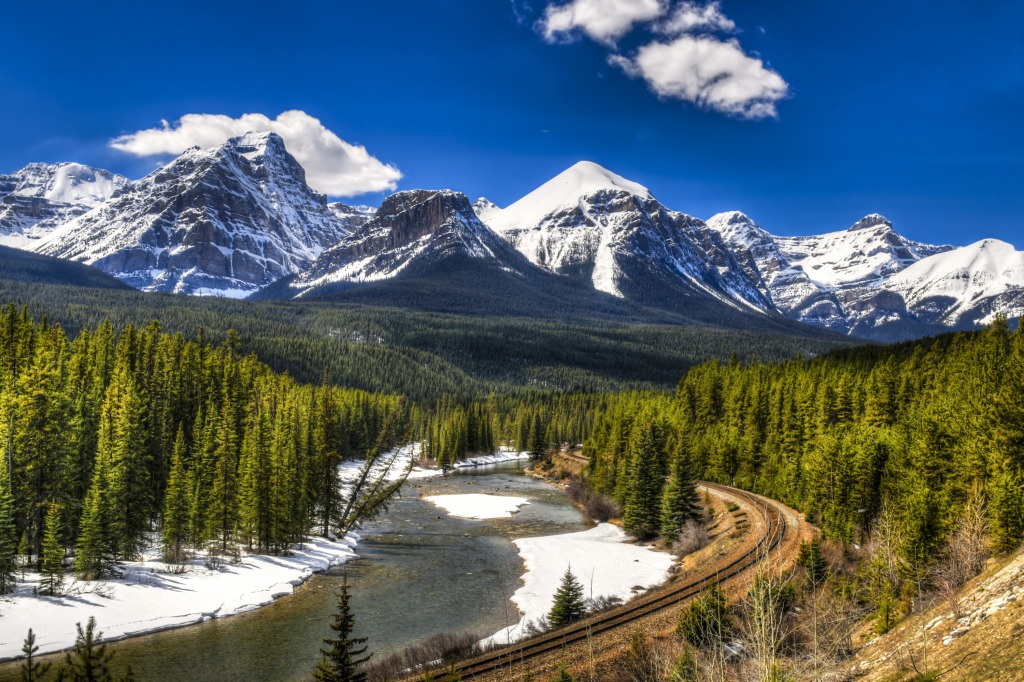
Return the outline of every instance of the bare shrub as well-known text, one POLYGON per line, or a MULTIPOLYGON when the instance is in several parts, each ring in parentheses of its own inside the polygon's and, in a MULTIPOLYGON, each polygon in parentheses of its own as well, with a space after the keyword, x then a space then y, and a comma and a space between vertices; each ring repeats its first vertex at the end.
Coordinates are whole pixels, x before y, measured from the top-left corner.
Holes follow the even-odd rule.
POLYGON ((547 620, 547 618, 542 616, 535 620, 526 621, 523 625, 523 636, 526 638, 537 636, 545 633, 550 630, 550 625, 547 620))
POLYGON ((604 522, 621 515, 617 504, 610 497, 599 494, 590 489, 583 480, 573 475, 567 485, 566 491, 571 500, 582 507, 584 512, 591 521, 598 522, 604 522))
POLYGON ((665 647, 657 645, 643 630, 637 630, 632 636, 628 650, 618 662, 616 679, 631 682, 660 682, 668 677, 672 670, 673 657, 667 652, 665 647))
POLYGON ((672 553, 680 557, 686 556, 699 550, 708 544, 709 538, 705 524, 691 519, 685 522, 671 548, 672 553))
POLYGON ((983 494, 977 493, 972 495, 958 517, 954 529, 947 542, 940 560, 931 570, 930 577, 938 596, 948 603, 955 617, 959 618, 963 615, 958 593, 960 587, 983 570, 989 551, 987 540, 988 525, 986 515, 986 506, 983 494))
POLYGON ((586 608, 588 613, 601 613, 615 608, 623 603, 622 598, 611 596, 601 596, 586 600, 586 608))
POLYGON ((483 635, 469 632, 467 633, 441 633, 430 637, 419 644, 409 647, 402 651, 382 659, 369 667, 366 672, 371 680, 391 680, 403 677, 410 673, 446 667, 455 662, 481 654, 485 650, 480 644, 483 635))

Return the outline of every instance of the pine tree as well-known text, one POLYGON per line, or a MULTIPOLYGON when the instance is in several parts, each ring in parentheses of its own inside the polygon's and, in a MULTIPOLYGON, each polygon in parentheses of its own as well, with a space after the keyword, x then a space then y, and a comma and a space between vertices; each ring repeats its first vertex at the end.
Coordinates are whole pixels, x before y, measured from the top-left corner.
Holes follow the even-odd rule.
POLYGON ((552 678, 552 682, 574 682, 574 679, 569 672, 564 662, 561 662, 559 666, 556 676, 552 678))
POLYGON ((180 563, 184 557, 184 546, 189 535, 189 507, 188 476, 184 466, 184 460, 186 453, 184 435, 184 425, 180 423, 175 440, 171 462, 171 467, 165 496, 162 534, 164 558, 171 563, 180 563))
POLYGON ((797 562, 800 566, 804 567, 807 572, 808 577, 812 584, 816 586, 821 584, 826 579, 828 571, 828 564, 822 552, 820 540, 816 538, 808 543, 801 543, 798 556, 797 562))
POLYGON ((660 525, 663 478, 660 455, 658 448, 658 429, 654 423, 638 423, 634 428, 629 444, 630 456, 630 473, 623 512, 623 529, 642 540, 657 534, 660 525))
POLYGON ((677 626, 677 633, 687 642, 693 646, 703 649, 711 649, 721 645, 731 630, 731 619, 727 600, 719 585, 715 583, 704 591, 682 611, 677 626))
POLYGON ((321 649, 321 659, 314 671, 314 679, 318 682, 364 682, 368 679, 366 673, 358 671, 358 667, 370 659, 371 655, 363 656, 367 649, 365 645, 366 638, 355 638, 351 636, 354 630, 354 618, 351 612, 347 577, 343 577, 338 604, 338 610, 330 627, 336 634, 335 639, 325 639, 324 643, 330 646, 326 649, 321 649))
POLYGON ((35 660, 36 654, 40 648, 35 643, 36 638, 31 627, 23 643, 22 651, 24 658, 20 667, 21 679, 22 682, 37 682, 43 678, 51 667, 51 663, 41 663, 35 660))
POLYGON ((18 550, 18 539, 14 516, 15 510, 15 503, 10 487, 10 481, 5 458, 0 463, 0 595, 6 594, 15 590, 18 550))
POLYGON ((96 622, 94 617, 90 617, 84 632, 80 622, 76 624, 77 634, 73 649, 65 654, 65 663, 58 672, 58 679, 73 682, 109 682, 113 680, 109 665, 115 653, 108 652, 105 644, 101 644, 102 633, 95 633, 96 622))
POLYGON ((45 521, 45 528, 42 549, 42 564, 41 569, 40 592, 46 595, 59 596, 62 592, 64 573, 64 547, 62 538, 63 533, 60 507, 55 503, 51 503, 45 521))
POLYGON ((106 458, 97 461, 93 474, 93 481, 83 505, 83 509, 76 549, 75 570, 78 575, 87 580, 99 579, 109 574, 114 566, 114 556, 111 546, 108 527, 108 506, 106 502, 106 458))
POLYGON ((689 520, 697 520, 700 515, 699 497, 694 482, 689 457, 684 451, 676 459, 671 476, 663 491, 661 513, 661 534, 668 540, 674 540, 685 522, 689 520))
POLYGON ((561 583, 554 596, 554 603, 548 615, 548 622, 552 628, 562 627, 581 620, 586 612, 586 604, 584 598, 584 589, 569 567, 563 575, 561 583))

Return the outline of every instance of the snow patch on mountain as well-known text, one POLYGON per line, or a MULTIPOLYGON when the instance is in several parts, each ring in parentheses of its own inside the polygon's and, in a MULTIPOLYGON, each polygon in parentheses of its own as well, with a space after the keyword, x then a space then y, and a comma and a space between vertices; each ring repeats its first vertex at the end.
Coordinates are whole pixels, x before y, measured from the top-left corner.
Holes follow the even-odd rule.
POLYGON ((474 212, 480 220, 486 222, 489 218, 502 210, 499 206, 484 197, 479 197, 472 205, 474 212))
POLYGON ((128 185, 128 178, 107 171, 76 163, 65 162, 55 164, 33 163, 9 175, 0 175, 0 244, 30 250, 62 223, 77 217, 105 201, 128 185))

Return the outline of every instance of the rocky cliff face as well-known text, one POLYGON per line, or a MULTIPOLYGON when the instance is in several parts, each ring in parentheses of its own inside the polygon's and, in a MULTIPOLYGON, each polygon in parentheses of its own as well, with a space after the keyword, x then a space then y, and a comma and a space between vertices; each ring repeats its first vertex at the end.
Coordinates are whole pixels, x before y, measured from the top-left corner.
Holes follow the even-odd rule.
POLYGON ((323 253, 292 285, 300 291, 331 283, 376 281, 394 278, 403 272, 435 267, 445 259, 458 256, 486 261, 505 270, 521 270, 524 264, 514 251, 479 220, 465 195, 447 190, 413 190, 399 192, 388 197, 372 217, 337 244, 323 253))
POLYGON ((129 185, 118 195, 88 213, 63 224, 38 247, 39 252, 94 265, 143 290, 242 297, 282 277, 298 273, 315 260, 326 246, 336 243, 360 221, 359 215, 339 216, 343 210, 329 208, 325 198, 306 186, 304 170, 286 150, 282 139, 274 133, 248 133, 213 149, 190 149, 168 165, 129 185))

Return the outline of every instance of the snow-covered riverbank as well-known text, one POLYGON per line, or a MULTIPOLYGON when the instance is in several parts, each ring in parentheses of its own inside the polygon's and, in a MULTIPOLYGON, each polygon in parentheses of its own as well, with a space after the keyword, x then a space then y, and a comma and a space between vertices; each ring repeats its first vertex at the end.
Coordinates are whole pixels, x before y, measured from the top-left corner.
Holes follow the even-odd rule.
MULTIPOLYGON (((254 610, 294 591, 295 587, 313 575, 354 558, 358 535, 353 533, 339 541, 316 537, 310 538, 287 556, 245 555, 238 564, 225 563, 213 570, 206 569, 201 559, 194 560, 183 573, 176 573, 160 560, 156 540, 142 561, 122 564, 122 579, 80 583, 69 576, 65 583, 67 594, 61 597, 33 597, 33 589, 38 583, 38 576, 30 573, 14 593, 0 598, 0 661, 20 656, 23 640, 30 626, 36 635, 41 654, 57 651, 73 646, 77 623, 84 623, 94 615, 106 641, 194 624, 206 620, 254 610)), ((388 473, 388 479, 397 480, 420 454, 419 443, 399 448, 388 473)), ((493 455, 476 457, 460 462, 458 466, 478 466, 525 458, 527 454, 503 450, 493 455)), ((359 473, 361 462, 346 462, 340 467, 343 485, 359 473)), ((415 480, 441 475, 440 470, 412 467, 409 476, 415 480)))
POLYGON ((253 610, 293 592, 294 588, 312 575, 353 558, 358 536, 351 534, 338 543, 324 538, 311 538, 288 556, 248 555, 236 564, 227 563, 211 571, 198 562, 182 573, 170 572, 166 564, 156 559, 123 564, 123 579, 87 583, 66 581, 67 594, 61 597, 39 597, 31 595, 38 578, 20 584, 17 593, 6 595, 0 603, 0 661, 20 656, 24 637, 30 627, 36 635, 41 654, 69 648, 75 641, 77 623, 84 623, 93 615, 106 641, 194 624, 206 620, 253 610))
POLYGON ((603 523, 587 531, 553 536, 522 538, 514 541, 524 562, 526 571, 522 578, 523 585, 510 597, 523 615, 519 622, 495 634, 486 641, 503 644, 520 639, 526 623, 546 617, 553 604, 553 596, 560 585, 563 574, 568 567, 582 584, 587 598, 616 597, 625 601, 637 595, 635 587, 650 588, 666 580, 673 556, 649 547, 630 543, 625 533, 615 525, 603 523))

